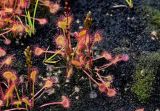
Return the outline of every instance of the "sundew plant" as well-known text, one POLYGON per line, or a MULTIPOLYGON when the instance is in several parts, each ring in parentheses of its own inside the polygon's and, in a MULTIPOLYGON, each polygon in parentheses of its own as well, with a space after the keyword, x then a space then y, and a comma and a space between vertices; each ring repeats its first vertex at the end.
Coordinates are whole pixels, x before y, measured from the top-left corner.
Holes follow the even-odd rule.
POLYGON ((0 1, 0 38, 3 39, 4 44, 9 45, 11 42, 12 41, 8 38, 15 38, 20 36, 26 34, 30 36, 35 33, 35 21, 36 21, 41 25, 43 25, 47 23, 47 19, 43 18, 36 18, 36 14, 38 5, 40 2, 42 6, 43 5, 49 8, 52 13, 54 13, 57 11, 53 12, 51 9, 51 6, 53 7, 52 9, 55 8, 55 10, 58 10, 59 7, 58 6, 57 4, 49 3, 49 0, 48 2, 50 5, 47 5, 46 1, 48 0, 2 0, 4 1, 0 1), (32 11, 33 11, 33 13, 29 12, 32 11), (57 6, 53 6, 53 5, 57 5, 57 6))
MULTIPOLYGON (((158 72, 160 64, 156 61, 159 61, 159 41, 151 39, 147 36, 153 36, 153 33, 149 34, 148 30, 152 28, 145 28, 149 19, 145 19, 150 15, 145 15, 140 7, 140 2, 136 2, 136 0, 121 0, 123 1, 105 0, 76 0, 78 1, 70 0, 1 0, 0 3, 0 111, 46 111, 50 110, 61 111, 114 111, 148 111, 148 103, 152 103, 153 98, 159 97, 157 93, 159 90, 157 81, 159 80, 158 72), (142 18, 142 12, 144 14, 142 18)), ((156 36, 158 36, 158 32, 156 32, 156 36)), ((158 101, 155 106, 159 104, 158 101)))

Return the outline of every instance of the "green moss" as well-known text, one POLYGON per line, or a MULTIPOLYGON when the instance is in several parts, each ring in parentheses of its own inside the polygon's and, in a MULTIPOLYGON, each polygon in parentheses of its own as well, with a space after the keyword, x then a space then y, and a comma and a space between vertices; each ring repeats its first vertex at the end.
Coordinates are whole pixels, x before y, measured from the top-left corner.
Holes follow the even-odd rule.
POLYGON ((152 24, 158 26, 156 27, 160 28, 160 10, 158 10, 154 9, 152 15, 151 20, 152 18, 151 22, 152 24))
POLYGON ((156 33, 156 37, 155 35, 151 36, 153 37, 157 40, 160 40, 160 10, 147 4, 144 5, 144 10, 146 17, 147 15, 148 25, 147 23, 148 27, 147 29, 149 29, 149 32, 155 31, 156 33))
POLYGON ((160 53, 156 52, 158 53, 152 53, 141 56, 136 66, 136 69, 134 77, 134 82, 131 89, 137 96, 139 100, 139 101, 144 102, 145 102, 150 98, 152 90, 153 90, 153 85, 157 71, 160 65, 160 53))
POLYGON ((160 10, 157 9, 150 6, 146 6, 145 9, 147 13, 148 15, 149 13, 149 20, 152 25, 157 28, 160 28, 160 10))

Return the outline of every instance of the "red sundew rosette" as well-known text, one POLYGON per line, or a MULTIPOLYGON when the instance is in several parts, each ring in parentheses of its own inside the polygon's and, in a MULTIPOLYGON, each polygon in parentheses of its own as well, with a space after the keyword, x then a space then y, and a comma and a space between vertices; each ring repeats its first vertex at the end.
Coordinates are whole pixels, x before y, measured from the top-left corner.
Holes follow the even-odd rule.
POLYGON ((0 67, 7 66, 11 66, 13 62, 14 60, 15 62, 16 57, 15 59, 14 55, 9 55, 3 59, 0 64, 0 67))
POLYGON ((8 85, 12 84, 12 83, 16 84, 18 81, 18 79, 16 71, 12 70, 6 70, 2 72, 2 77, 7 81, 8 85))

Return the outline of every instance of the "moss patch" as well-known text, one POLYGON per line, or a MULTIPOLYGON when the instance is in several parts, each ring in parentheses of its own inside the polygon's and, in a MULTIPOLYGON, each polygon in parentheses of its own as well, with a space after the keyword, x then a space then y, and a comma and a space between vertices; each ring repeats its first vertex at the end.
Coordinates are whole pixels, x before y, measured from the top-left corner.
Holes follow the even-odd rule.
POLYGON ((136 69, 134 77, 134 82, 131 89, 137 96, 139 100, 139 101, 144 102, 146 102, 149 98, 151 95, 151 93, 153 89, 153 85, 155 78, 155 76, 160 65, 160 53, 156 52, 158 53, 151 53, 146 55, 142 55, 139 60, 136 66, 136 69))
POLYGON ((160 40, 160 10, 155 8, 148 5, 145 5, 144 8, 146 14, 147 12, 148 18, 148 26, 150 30, 151 31, 155 31, 156 33, 157 34, 153 36, 157 36, 154 38, 160 40))

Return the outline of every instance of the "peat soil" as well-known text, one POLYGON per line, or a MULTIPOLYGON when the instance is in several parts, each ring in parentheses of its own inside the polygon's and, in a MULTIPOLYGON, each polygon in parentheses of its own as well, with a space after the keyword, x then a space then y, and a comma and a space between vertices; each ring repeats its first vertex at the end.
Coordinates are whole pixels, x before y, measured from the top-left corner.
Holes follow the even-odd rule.
MULTIPOLYGON (((71 107, 68 109, 64 109, 59 106, 54 106, 49 108, 41 109, 36 109, 35 111, 39 110, 42 111, 105 111, 134 111, 138 108, 145 108, 145 111, 155 111, 158 107, 160 110, 160 96, 156 93, 160 93, 160 88, 148 102, 144 104, 140 103, 134 94, 130 90, 132 84, 134 71, 137 59, 141 54, 154 52, 160 50, 160 41, 152 40, 151 37, 150 32, 147 28, 148 21, 147 14, 143 8, 143 4, 141 0, 134 0, 134 5, 133 9, 126 7, 122 7, 116 8, 113 6, 120 5, 126 5, 125 0, 71 0, 71 9, 73 14, 74 20, 72 27, 72 31, 78 31, 79 27, 83 26, 83 21, 88 11, 92 12, 93 19, 93 23, 91 28, 91 32, 95 32, 97 30, 101 31, 103 35, 103 42, 97 46, 99 50, 106 50, 114 54, 125 53, 129 55, 130 59, 127 63, 120 63, 115 66, 108 71, 114 75, 114 79, 113 86, 117 89, 118 93, 116 97, 110 98, 104 94, 100 94, 93 86, 92 89, 89 85, 89 81, 84 77, 84 80, 81 81, 74 77, 73 78, 70 83, 62 84, 60 89, 56 91, 54 96, 46 96, 46 98, 41 98, 45 100, 44 101, 40 99, 39 104, 37 104, 37 108, 40 103, 44 103, 48 101, 55 101, 60 99, 61 95, 70 95, 74 91, 74 87, 77 86, 80 88, 80 92, 76 93, 71 96, 71 107), (93 98, 90 96, 94 96, 93 98)), ((54 41, 54 36, 56 36, 57 29, 55 25, 58 18, 62 13, 64 9, 61 9, 56 15, 52 15, 45 10, 43 16, 41 12, 37 12, 37 15, 44 17, 44 16, 49 19, 49 24, 42 26, 38 26, 36 34, 32 37, 23 38, 20 40, 13 40, 12 44, 8 46, 3 45, 0 41, 0 46, 5 47, 9 54, 16 54, 16 62, 13 66, 13 69, 16 69, 19 74, 26 74, 25 59, 23 52, 26 47, 29 46, 33 47, 37 45, 41 47, 49 47, 54 50, 55 46, 54 41)), ((44 56, 38 57, 33 56, 33 65, 39 68, 41 74, 46 76, 46 66, 42 63, 44 56)), ((160 0, 153 0, 151 1, 145 1, 153 7, 160 9, 160 0)), ((64 79, 63 75, 60 76, 64 79)), ((62 0, 62 6, 64 5, 62 0)), ((160 85, 154 87, 160 87, 160 85)))

